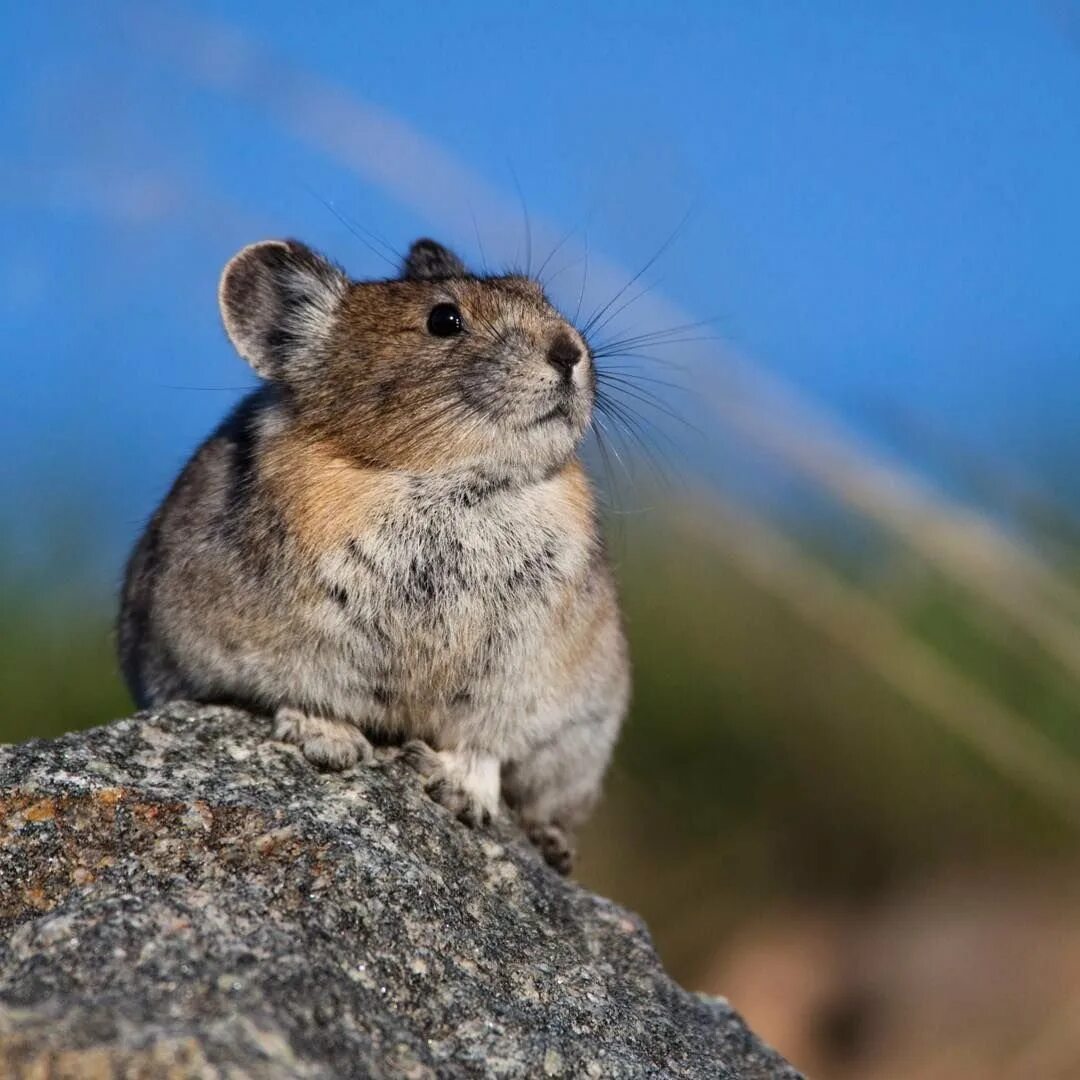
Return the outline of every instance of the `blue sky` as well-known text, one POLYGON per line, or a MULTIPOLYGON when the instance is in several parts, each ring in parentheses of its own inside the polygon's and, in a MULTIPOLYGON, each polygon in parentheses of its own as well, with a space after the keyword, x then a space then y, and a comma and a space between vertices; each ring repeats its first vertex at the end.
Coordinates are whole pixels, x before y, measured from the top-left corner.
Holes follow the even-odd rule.
MULTIPOLYGON (((691 216, 645 279, 654 292, 622 321, 647 330, 666 302, 711 324, 722 344, 784 380, 855 429, 922 465, 919 431, 934 431, 1057 492, 1069 491, 1080 441, 1073 416, 1080 386, 1080 5, 1073 3, 813 3, 565 4, 7 4, 0 40, 0 213, 6 256, 0 263, 0 327, 8 405, 0 438, 0 526, 39 541, 59 504, 70 504, 104 525, 94 537, 113 564, 188 453, 250 380, 219 329, 214 293, 221 266, 239 245, 268 235, 296 235, 332 253, 358 276, 381 275, 387 267, 326 208, 324 201, 400 249, 417 233, 432 233, 496 262, 523 256, 520 185, 542 255, 566 229, 597 268, 588 297, 602 302, 607 282, 635 272, 691 216)), ((552 290, 576 296, 582 265, 571 257, 552 290)))

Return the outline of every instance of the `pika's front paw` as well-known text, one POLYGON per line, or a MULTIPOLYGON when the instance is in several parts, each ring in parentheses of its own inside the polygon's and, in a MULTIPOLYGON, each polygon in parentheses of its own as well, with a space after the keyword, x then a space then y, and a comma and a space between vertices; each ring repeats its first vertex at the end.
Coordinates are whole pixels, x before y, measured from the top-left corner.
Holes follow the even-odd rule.
POLYGON ((499 796, 499 772, 496 760, 485 755, 454 751, 437 751, 421 740, 412 740, 402 747, 400 757, 422 777, 425 790, 430 797, 464 823, 474 827, 488 825, 497 811, 499 796))
POLYGON ((526 832, 530 840, 538 849, 547 863, 560 874, 566 876, 572 871, 576 851, 569 836, 559 826, 549 825, 526 825, 526 832))
POLYGON ((374 748, 364 734, 354 725, 343 721, 309 715, 295 708, 285 707, 276 712, 274 738, 298 746, 306 759, 318 768, 330 771, 340 771, 361 763, 366 765, 375 764, 374 748))

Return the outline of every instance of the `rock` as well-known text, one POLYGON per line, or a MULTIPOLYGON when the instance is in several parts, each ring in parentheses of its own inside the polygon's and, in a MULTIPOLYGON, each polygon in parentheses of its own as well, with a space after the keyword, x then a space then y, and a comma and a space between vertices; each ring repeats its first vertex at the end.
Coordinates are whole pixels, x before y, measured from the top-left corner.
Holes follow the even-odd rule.
POLYGON ((760 1043, 724 1001, 702 999, 677 987, 664 973, 638 918, 552 873, 509 824, 471 832, 429 800, 403 764, 319 775, 291 747, 267 741, 268 722, 237 711, 178 705, 61 738, 0 748, 0 1075, 7 1077, 702 1077, 797 1077, 797 1073, 760 1043))

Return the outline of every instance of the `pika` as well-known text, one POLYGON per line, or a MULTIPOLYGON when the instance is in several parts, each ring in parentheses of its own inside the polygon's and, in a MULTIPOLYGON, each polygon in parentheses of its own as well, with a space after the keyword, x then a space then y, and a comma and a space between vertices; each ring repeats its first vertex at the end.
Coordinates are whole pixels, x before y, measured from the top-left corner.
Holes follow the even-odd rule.
POLYGON ((432 797, 468 824, 483 824, 506 805, 555 869, 570 871, 574 833, 595 802, 629 698, 629 665, 617 598, 579 448, 591 420, 597 377, 588 343, 528 276, 476 276, 447 248, 425 238, 411 245, 399 278, 360 282, 298 241, 267 241, 244 248, 227 264, 220 281, 219 302, 226 333, 262 381, 193 455, 146 528, 127 563, 117 638, 124 679, 140 708, 178 699, 237 705, 275 717, 274 737, 293 743, 318 768, 342 769, 397 753, 415 767, 432 797))

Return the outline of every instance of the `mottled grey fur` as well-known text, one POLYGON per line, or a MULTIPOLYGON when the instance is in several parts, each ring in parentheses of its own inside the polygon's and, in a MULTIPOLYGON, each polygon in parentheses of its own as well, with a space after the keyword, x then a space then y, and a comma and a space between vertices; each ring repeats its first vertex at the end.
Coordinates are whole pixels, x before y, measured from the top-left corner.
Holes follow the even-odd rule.
POLYGON ((181 698, 243 705, 277 716, 276 736, 295 742, 318 766, 344 769, 395 744, 420 773, 430 794, 466 821, 482 822, 506 800, 553 866, 569 869, 571 836, 594 802, 629 696, 628 664, 615 593, 576 449, 590 420, 595 377, 586 343, 526 278, 476 278, 446 249, 421 240, 397 281, 359 283, 296 242, 254 244, 227 266, 220 291, 224 323, 237 349, 266 380, 195 453, 145 531, 128 565, 120 622, 120 652, 126 680, 141 707, 181 698), (426 331, 427 314, 440 302, 458 305, 466 328, 456 337, 439 338, 426 331))

